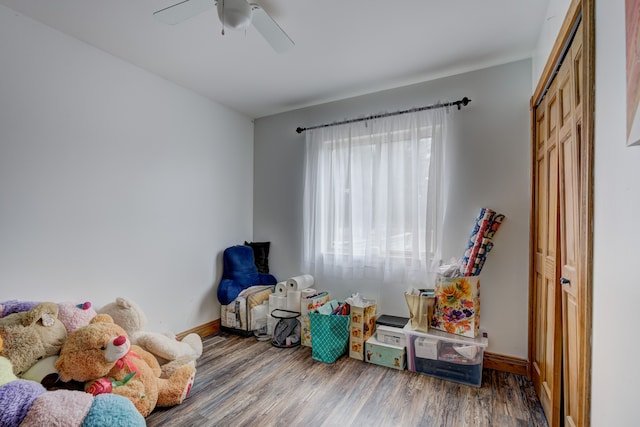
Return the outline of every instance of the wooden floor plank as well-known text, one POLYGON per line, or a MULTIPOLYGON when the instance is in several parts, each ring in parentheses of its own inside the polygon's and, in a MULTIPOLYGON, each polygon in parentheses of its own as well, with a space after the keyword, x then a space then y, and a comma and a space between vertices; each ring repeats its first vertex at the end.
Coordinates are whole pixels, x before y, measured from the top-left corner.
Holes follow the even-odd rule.
POLYGON ((310 348, 304 347, 285 349, 275 347, 268 343, 224 333, 203 339, 204 351, 199 360, 195 383, 188 397, 181 405, 171 408, 158 408, 146 418, 147 426, 195 426, 199 427, 228 426, 302 426, 306 427, 327 426, 404 426, 447 427, 482 426, 547 427, 544 415, 531 383, 523 376, 484 369, 482 386, 478 388, 459 384, 408 371, 401 371, 367 363, 344 356, 331 365, 312 360, 310 348))

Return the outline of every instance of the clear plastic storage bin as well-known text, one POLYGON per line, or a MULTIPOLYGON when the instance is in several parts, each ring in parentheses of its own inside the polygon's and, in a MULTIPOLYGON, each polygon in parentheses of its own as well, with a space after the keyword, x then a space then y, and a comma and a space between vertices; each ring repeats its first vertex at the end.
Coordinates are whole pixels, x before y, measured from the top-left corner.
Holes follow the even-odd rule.
POLYGON ((481 331, 477 338, 469 338, 436 330, 429 330, 429 332, 412 331, 410 323, 404 329, 406 337, 407 353, 407 369, 411 371, 429 375, 442 379, 477 387, 481 386, 484 351, 488 345, 488 339, 485 332, 481 331))

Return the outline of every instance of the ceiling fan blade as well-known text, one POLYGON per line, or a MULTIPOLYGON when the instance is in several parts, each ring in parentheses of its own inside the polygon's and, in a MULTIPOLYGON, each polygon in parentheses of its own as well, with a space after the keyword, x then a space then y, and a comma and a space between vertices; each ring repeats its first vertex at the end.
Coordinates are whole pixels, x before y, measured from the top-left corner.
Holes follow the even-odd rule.
POLYGON ((216 3, 214 0, 184 0, 184 1, 154 12, 153 15, 160 21, 170 25, 174 25, 214 7, 216 3))
POLYGON ((255 4, 251 4, 252 12, 252 24, 256 29, 273 48, 278 53, 282 53, 288 50, 294 46, 294 42, 266 12, 263 8, 255 4))

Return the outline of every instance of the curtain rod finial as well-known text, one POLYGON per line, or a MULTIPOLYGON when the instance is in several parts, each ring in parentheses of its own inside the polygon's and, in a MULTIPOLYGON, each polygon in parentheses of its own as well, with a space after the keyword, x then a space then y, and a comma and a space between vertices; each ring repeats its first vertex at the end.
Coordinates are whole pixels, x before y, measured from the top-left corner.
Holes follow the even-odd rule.
POLYGON ((455 102, 454 104, 456 104, 458 110, 460 110, 462 106, 467 106, 471 100, 469 98, 465 97, 460 100, 455 102))
POLYGON ((296 130, 297 133, 299 134, 305 131, 307 129, 300 127, 299 126, 296 130))

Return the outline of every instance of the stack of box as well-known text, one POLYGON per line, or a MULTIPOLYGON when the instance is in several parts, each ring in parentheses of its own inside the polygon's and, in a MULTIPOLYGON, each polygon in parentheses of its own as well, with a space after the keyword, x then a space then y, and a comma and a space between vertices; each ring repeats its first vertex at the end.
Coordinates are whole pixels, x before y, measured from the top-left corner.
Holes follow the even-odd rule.
POLYGON ((365 342, 372 336, 375 331, 376 319, 376 304, 371 304, 364 307, 360 307, 352 305, 350 307, 350 327, 349 350, 349 356, 359 360, 364 360, 364 352, 365 342))
POLYGON ((406 340, 405 334, 402 325, 408 321, 408 319, 385 315, 382 315, 376 323, 376 330, 375 335, 371 337, 366 341, 365 348, 365 360, 371 363, 396 369, 404 370, 406 366, 406 358, 405 354, 406 340))
POLYGON ((407 322, 404 331, 406 335, 407 355, 407 365, 409 370, 464 384, 475 386, 481 386, 484 349, 488 346, 487 334, 480 331, 480 280, 478 276, 446 277, 438 276, 433 294, 433 301, 429 297, 428 292, 411 292, 405 294, 411 317, 411 322, 407 322), (423 313, 427 312, 433 303, 433 312, 427 315, 428 321, 423 320, 423 313))

